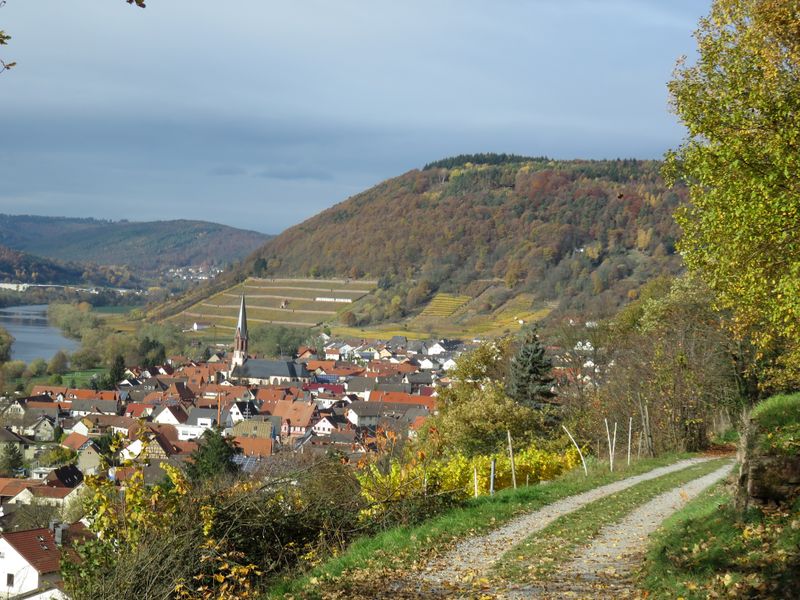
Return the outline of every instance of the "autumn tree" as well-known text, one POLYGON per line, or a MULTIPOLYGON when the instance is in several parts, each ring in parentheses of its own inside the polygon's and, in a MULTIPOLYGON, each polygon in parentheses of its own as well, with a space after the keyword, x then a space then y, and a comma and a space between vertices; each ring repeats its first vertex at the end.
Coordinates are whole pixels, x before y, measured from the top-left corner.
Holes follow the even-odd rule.
POLYGON ((778 353, 772 380, 777 387, 791 387, 800 381, 800 206, 800 150, 800 0, 714 0, 709 17, 701 19, 696 34, 699 55, 695 64, 680 62, 669 87, 674 108, 689 133, 681 147, 668 154, 666 172, 671 179, 689 184, 691 202, 677 213, 683 233, 680 249, 689 268, 701 274, 716 293, 720 307, 732 309, 734 330, 740 338, 750 334, 763 354, 778 353))
POLYGON ((56 374, 63 375, 67 370, 69 363, 69 359, 67 355, 63 350, 59 350, 51 359, 47 365, 46 369, 48 374, 54 375, 56 374))

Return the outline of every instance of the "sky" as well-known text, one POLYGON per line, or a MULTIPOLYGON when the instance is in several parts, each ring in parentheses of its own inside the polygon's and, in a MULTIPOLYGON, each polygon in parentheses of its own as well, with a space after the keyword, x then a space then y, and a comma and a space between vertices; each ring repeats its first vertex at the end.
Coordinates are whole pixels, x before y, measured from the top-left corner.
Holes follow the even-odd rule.
POLYGON ((669 109, 666 85, 679 56, 694 53, 692 33, 711 0, 234 0, 149 0, 144 10, 118 0, 8 0, 0 10, 0 27, 13 37, 0 51, 0 59, 18 64, 0 75, 0 213, 146 220, 188 218, 205 220, 275 234, 377 183, 440 158, 464 153, 501 152, 558 158, 658 158, 681 141, 683 130, 669 109))

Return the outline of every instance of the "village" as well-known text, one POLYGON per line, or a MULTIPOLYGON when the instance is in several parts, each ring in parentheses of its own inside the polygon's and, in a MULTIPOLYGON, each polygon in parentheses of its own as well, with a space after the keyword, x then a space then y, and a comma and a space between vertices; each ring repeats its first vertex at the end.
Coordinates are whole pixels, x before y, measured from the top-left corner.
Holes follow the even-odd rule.
POLYGON ((323 336, 324 348, 298 347, 293 358, 277 360, 249 356, 246 299, 242 296, 232 353, 213 354, 205 363, 176 356, 153 368, 128 368, 114 390, 75 389, 50 385, 35 385, 29 396, 4 399, 0 414, 0 455, 18 455, 31 469, 18 468, 12 477, 0 478, 0 584, 7 597, 66 598, 58 588, 63 545, 92 534, 80 519, 85 476, 106 476, 122 489, 135 470, 142 472, 147 485, 165 481, 164 465, 180 467, 190 460, 206 430, 219 431, 235 445, 234 461, 243 473, 257 473, 262 463, 281 453, 333 453, 352 464, 375 449, 377 431, 392 431, 403 439, 412 438, 428 417, 437 413, 438 390, 450 383, 446 372, 454 367, 456 358, 470 346, 459 340, 418 341, 396 336, 385 342, 349 343, 323 336))

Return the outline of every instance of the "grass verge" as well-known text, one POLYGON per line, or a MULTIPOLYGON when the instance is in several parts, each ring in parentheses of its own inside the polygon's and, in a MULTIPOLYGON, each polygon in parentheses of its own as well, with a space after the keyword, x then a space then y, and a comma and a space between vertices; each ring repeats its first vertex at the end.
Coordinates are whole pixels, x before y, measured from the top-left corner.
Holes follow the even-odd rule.
POLYGON ((640 474, 694 455, 675 454, 635 462, 630 467, 610 473, 604 463, 592 462, 589 477, 584 476, 582 469, 577 469, 547 484, 504 490, 491 497, 484 496, 470 501, 462 508, 454 509, 411 527, 396 527, 377 534, 355 540, 342 554, 324 561, 305 573, 292 573, 273 585, 264 598, 319 598, 329 589, 355 597, 361 595, 357 589, 361 582, 374 585, 390 577, 394 577, 468 535, 482 533, 497 527, 522 513, 534 510, 563 498, 630 476, 640 474))
POLYGON ((556 520, 507 552, 497 565, 496 575, 505 581, 523 582, 535 581, 550 574, 573 555, 577 549, 589 543, 603 527, 618 522, 635 509, 659 495, 720 468, 729 459, 721 459, 697 465, 647 481, 642 482, 632 487, 597 500, 556 520))
POLYGON ((737 515, 732 506, 730 493, 720 484, 704 493, 666 520, 662 528, 653 538, 640 579, 640 586, 654 598, 681 597, 690 600, 712 598, 793 598, 800 587, 800 499, 794 505, 768 511, 754 509, 744 515, 737 515))

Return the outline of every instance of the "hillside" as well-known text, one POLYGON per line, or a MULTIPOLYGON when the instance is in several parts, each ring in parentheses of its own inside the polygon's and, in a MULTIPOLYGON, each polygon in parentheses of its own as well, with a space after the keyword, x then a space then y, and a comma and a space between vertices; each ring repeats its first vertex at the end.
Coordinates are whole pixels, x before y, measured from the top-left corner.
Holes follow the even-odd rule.
POLYGON ((8 283, 59 284, 91 284, 103 286, 110 286, 137 285, 138 281, 125 269, 119 269, 107 267, 89 267, 72 263, 66 263, 41 257, 18 251, 0 245, 0 282, 8 283))
POLYGON ((386 322, 388 332, 401 322, 405 329, 453 334, 459 331, 479 333, 508 329, 520 321, 538 319, 552 312, 602 316, 611 314, 636 295, 642 284, 656 276, 680 272, 682 265, 674 247, 679 231, 671 215, 686 196, 685 188, 668 189, 661 178, 657 161, 622 160, 604 161, 562 161, 501 155, 472 155, 446 159, 385 181, 324 211, 268 241, 236 269, 213 283, 152 312, 151 316, 163 319, 251 277, 376 278, 377 290, 339 313, 339 322, 348 327, 343 333, 358 334, 357 328, 386 322))
POLYGON ((296 327, 310 327, 335 320, 343 309, 367 295, 377 285, 375 280, 274 279, 248 278, 245 282, 216 294, 192 306, 171 318, 185 329, 196 323, 211 329, 214 336, 218 333, 226 339, 232 337, 238 315, 241 293, 246 294, 248 321, 251 325, 268 324, 296 327))
POLYGON ((208 222, 184 220, 136 222, 23 215, 0 215, 0 243, 14 249, 54 259, 102 265, 126 265, 135 271, 155 271, 167 268, 204 264, 222 266, 243 258, 264 243, 270 237, 263 234, 208 222))
POLYGON ((642 283, 659 274, 678 272, 681 264, 674 247, 678 231, 671 214, 685 197, 685 189, 667 189, 659 174, 660 162, 631 160, 562 162, 509 156, 499 164, 472 164, 469 160, 478 156, 444 160, 448 168, 433 164, 386 181, 323 212, 268 241, 244 266, 251 273, 266 275, 368 276, 382 279, 383 286, 413 278, 417 282, 401 297, 400 309, 406 313, 425 303, 435 291, 478 296, 468 288, 479 280, 501 280, 513 296, 527 291, 540 301, 558 301, 560 309, 608 313, 631 298, 642 283))

